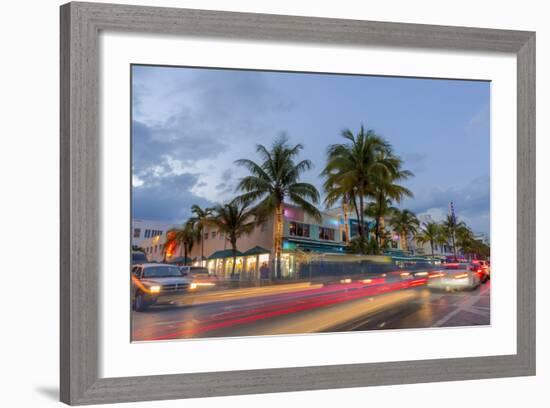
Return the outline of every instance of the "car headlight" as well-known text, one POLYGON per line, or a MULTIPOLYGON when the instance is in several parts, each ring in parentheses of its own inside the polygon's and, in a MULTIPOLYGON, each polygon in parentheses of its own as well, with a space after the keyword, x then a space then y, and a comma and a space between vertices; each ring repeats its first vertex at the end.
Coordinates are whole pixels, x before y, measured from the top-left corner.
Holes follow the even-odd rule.
POLYGON ((191 283, 190 286, 190 290, 194 290, 196 289, 198 285, 195 283, 191 283))
POLYGON ((153 293, 159 293, 161 288, 161 286, 155 285, 156 286, 151 286, 149 289, 150 292, 153 293))

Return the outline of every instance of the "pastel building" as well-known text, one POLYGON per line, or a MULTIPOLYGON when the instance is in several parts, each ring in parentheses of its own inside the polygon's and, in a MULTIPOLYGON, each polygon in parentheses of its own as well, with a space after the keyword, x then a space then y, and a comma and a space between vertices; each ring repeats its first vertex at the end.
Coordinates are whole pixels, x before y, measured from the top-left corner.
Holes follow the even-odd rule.
MULTIPOLYGON (((186 260, 183 251, 179 246, 167 253, 163 250, 166 235, 152 238, 143 244, 149 261, 185 263, 205 266, 211 273, 221 277, 229 277, 233 270, 233 262, 235 262, 234 274, 241 279, 260 279, 268 277, 270 269, 274 267, 274 254, 273 250, 274 236, 273 216, 263 224, 255 227, 251 234, 242 236, 237 243, 237 256, 234 261, 231 245, 224 235, 215 227, 204 227, 201 245, 200 240, 194 244, 186 260)), ((358 233, 358 221, 351 212, 345 218, 341 208, 323 211, 321 221, 311 217, 298 207, 286 205, 284 211, 283 239, 281 261, 281 277, 290 279, 295 276, 298 262, 313 254, 343 254, 349 238, 354 238, 358 233)), ((392 247, 396 249, 400 248, 397 236, 397 241, 392 241, 392 247)))

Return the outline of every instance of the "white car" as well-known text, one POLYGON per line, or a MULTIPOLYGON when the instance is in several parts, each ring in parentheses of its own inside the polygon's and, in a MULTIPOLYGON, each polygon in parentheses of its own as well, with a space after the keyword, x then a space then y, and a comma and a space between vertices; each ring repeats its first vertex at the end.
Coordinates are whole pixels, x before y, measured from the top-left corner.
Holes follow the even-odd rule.
POLYGON ((134 310, 139 311, 144 311, 150 306, 156 303, 176 301, 191 290, 190 280, 183 275, 179 267, 173 265, 152 263, 146 263, 137 265, 132 268, 132 305, 134 310))
POLYGON ((183 276, 189 279, 191 285, 190 288, 192 290, 204 289, 209 288, 213 288, 219 283, 218 278, 215 274, 210 274, 207 268, 198 266, 179 266, 183 276))
POLYGON ((463 290, 473 290, 479 287, 481 283, 479 275, 476 271, 472 269, 468 263, 450 263, 446 264, 442 264, 443 268, 439 270, 430 272, 428 279, 428 288, 448 291, 463 290))

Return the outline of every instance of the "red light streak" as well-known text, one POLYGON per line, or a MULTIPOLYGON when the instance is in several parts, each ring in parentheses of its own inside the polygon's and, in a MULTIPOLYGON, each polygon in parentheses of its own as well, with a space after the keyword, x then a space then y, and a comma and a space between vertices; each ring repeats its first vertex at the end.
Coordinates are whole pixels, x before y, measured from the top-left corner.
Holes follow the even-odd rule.
MULTIPOLYGON (((419 286, 427 283, 427 278, 406 281, 402 281, 381 285, 362 286, 352 291, 337 289, 333 286, 327 286, 320 289, 302 292, 313 295, 312 291, 322 295, 308 298, 299 297, 294 293, 283 296, 291 301, 280 303, 280 298, 277 304, 246 310, 227 312, 200 322, 198 327, 186 329, 175 330, 168 328, 166 333, 156 337, 151 340, 163 340, 189 337, 209 331, 251 323, 270 318, 333 305, 361 298, 419 286)), ((358 287, 357 283, 348 286, 358 287)))

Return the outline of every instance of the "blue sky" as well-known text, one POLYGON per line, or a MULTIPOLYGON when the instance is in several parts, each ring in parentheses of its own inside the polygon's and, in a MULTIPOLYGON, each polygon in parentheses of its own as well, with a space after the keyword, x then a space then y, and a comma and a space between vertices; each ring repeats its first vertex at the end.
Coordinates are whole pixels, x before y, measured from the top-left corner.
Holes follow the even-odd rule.
POLYGON ((302 143, 304 147, 301 157, 311 159, 315 167, 303 177, 321 190, 320 174, 324 165, 327 146, 341 141, 341 131, 346 128, 356 132, 362 124, 387 139, 404 161, 404 166, 416 175, 405 183, 415 194, 414 199, 406 199, 401 206, 422 214, 429 214, 436 222, 446 215, 449 201, 454 201, 457 216, 468 223, 477 232, 489 233, 490 182, 490 82, 474 81, 270 72, 170 67, 132 66, 133 217, 182 223, 189 215, 191 204, 209 205, 226 201, 234 197, 236 184, 246 171, 232 163, 239 158, 256 158, 255 145, 259 143, 269 145, 280 133, 286 133, 292 143, 302 143))

